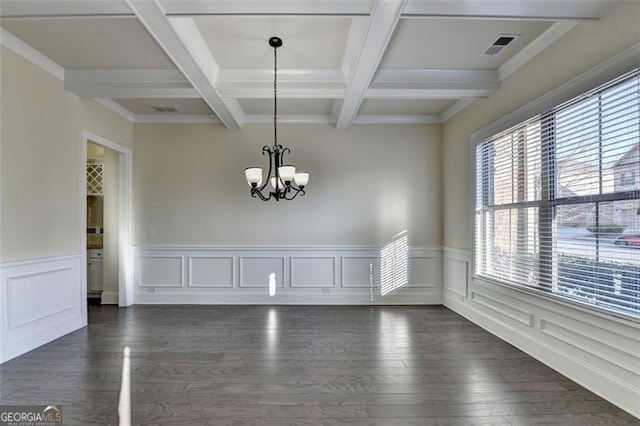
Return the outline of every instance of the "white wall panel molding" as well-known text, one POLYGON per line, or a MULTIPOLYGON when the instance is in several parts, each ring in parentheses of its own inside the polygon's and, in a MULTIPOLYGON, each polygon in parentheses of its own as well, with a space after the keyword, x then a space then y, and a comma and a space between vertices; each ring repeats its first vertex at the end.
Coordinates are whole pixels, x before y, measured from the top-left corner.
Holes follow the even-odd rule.
POLYGON ((323 256, 290 256, 290 267, 291 287, 316 288, 332 288, 336 286, 337 278, 336 279, 337 271, 336 267, 337 262, 335 257, 323 256))
POLYGON ((276 287, 283 287, 287 278, 285 275, 285 256, 248 256, 241 255, 239 259, 240 268, 239 269, 239 287, 246 288, 260 288, 269 286, 269 278, 272 273, 275 273, 276 287))
POLYGON ((184 287, 184 256, 160 255, 145 255, 139 257, 137 260, 139 276, 137 282, 138 286, 143 287, 184 287))
POLYGON ((409 279, 406 285, 384 296, 380 292, 380 247, 343 246, 156 246, 145 246, 136 248, 136 303, 259 304, 437 304, 442 302, 442 255, 440 247, 410 247, 409 252, 409 279), (276 274, 276 295, 269 296, 269 276, 272 272, 276 274), (184 277, 185 286, 180 285, 179 277, 184 277))
POLYGON ((341 287, 346 288, 374 288, 380 286, 379 278, 380 264, 380 260, 379 256, 372 255, 368 256, 364 255, 350 255, 341 257, 341 273, 340 277, 341 287))
POLYGON ((81 254, 0 262, 0 312, 4 313, 0 317, 0 363, 20 355, 86 325, 86 288, 83 284, 81 266, 81 254))
POLYGON ((444 279, 443 299, 446 306, 511 344, 517 347, 635 416, 640 418, 640 373, 637 367, 640 363, 640 323, 608 315, 530 292, 516 289, 475 278, 469 278, 468 297, 460 291, 464 274, 456 272, 463 269, 471 271, 471 251, 444 247, 443 251, 444 279))
POLYGON ((471 300, 482 307, 489 310, 489 312, 485 312, 485 314, 492 317, 497 321, 502 321, 505 319, 515 321, 527 327, 532 327, 534 322, 534 318, 532 313, 518 308, 514 305, 504 302, 505 297, 492 297, 485 293, 472 292, 471 296, 471 300), (498 314, 500 318, 495 318, 494 314, 498 314))
POLYGON ((209 256, 197 255, 188 257, 188 287, 233 287, 236 280, 235 275, 235 258, 231 256, 209 256))
POLYGON ((443 276, 444 284, 443 293, 449 293, 451 297, 456 297, 460 302, 468 297, 468 288, 470 277, 471 255, 470 251, 444 247, 443 252, 443 276))

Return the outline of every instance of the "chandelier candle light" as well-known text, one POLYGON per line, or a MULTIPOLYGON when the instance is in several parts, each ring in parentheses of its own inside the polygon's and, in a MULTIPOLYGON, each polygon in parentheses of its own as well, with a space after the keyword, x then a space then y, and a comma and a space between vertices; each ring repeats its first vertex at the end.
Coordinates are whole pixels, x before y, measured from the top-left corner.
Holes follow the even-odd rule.
POLYGON ((272 199, 278 201, 282 199, 291 200, 295 198, 298 194, 305 195, 305 187, 309 180, 309 172, 300 172, 296 173, 296 168, 292 165, 284 165, 284 155, 290 152, 289 148, 285 148, 278 143, 277 136, 277 48, 282 46, 282 40, 278 37, 271 37, 268 44, 273 47, 274 55, 274 116, 273 120, 274 128, 274 143, 272 147, 265 145, 262 150, 263 155, 269 155, 269 170, 267 174, 267 180, 263 179, 262 167, 250 167, 245 169, 245 176, 248 183, 251 187, 251 196, 259 198, 264 201, 272 199), (263 191, 268 185, 270 185, 272 190, 268 190, 267 196, 263 194, 263 191))

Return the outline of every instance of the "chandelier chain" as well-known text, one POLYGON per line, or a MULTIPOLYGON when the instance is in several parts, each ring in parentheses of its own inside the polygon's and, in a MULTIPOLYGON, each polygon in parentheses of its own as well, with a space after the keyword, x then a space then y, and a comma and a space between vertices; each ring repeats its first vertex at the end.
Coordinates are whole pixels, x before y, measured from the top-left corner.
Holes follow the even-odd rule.
POLYGON ((274 146, 278 146, 277 135, 277 47, 274 46, 273 51, 274 49, 274 117, 273 121, 274 125, 274 146))

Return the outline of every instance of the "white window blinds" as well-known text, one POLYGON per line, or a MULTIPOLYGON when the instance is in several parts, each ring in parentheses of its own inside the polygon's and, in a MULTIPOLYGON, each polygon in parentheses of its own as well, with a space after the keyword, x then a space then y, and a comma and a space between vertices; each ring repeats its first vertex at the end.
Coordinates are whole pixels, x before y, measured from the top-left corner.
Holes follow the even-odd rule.
POLYGON ((476 148, 475 247, 475 275, 514 285, 527 287, 626 316, 640 318, 640 70, 636 70, 479 143, 476 148))

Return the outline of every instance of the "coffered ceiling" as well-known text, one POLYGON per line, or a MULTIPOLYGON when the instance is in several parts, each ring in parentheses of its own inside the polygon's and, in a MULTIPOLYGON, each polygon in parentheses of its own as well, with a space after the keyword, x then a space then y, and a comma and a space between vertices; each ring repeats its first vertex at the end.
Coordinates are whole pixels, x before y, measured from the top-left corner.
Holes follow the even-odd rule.
POLYGON ((489 96, 499 87, 500 82, 582 21, 599 19, 615 1, 579 0, 149 0, 2 0, 0 7, 1 43, 47 68, 57 70, 66 89, 82 97, 93 98, 134 122, 220 123, 228 127, 273 121, 273 52, 266 42, 270 36, 280 36, 285 44, 278 50, 278 116, 280 122, 330 123, 344 129, 355 123, 442 123, 476 99, 489 96), (514 40, 495 55, 483 54, 502 35, 514 40))

